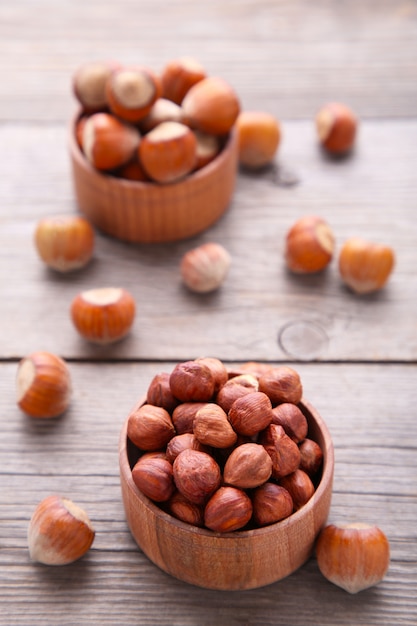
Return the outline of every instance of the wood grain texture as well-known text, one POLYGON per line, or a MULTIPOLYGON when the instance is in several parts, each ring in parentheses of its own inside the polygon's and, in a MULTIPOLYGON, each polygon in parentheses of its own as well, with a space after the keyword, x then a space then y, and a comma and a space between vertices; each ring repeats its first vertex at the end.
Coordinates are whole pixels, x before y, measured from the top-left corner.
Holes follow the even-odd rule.
POLYGON ((243 592, 219 592, 200 589, 181 582, 160 571, 138 549, 127 528, 122 504, 118 465, 118 439, 124 420, 157 371, 173 369, 174 362, 123 364, 104 363, 94 364, 70 363, 74 389, 71 408, 61 419, 42 422, 25 417, 15 405, 13 390, 16 364, 1 364, 0 369, 0 393, 2 397, 0 455, 0 508, 1 530, 0 569, 0 624, 8 624, 68 624, 127 623, 132 615, 143 624, 222 624, 239 623, 276 625, 278 616, 281 624, 305 625, 306 621, 331 626, 346 624, 413 624, 417 618, 415 595, 417 587, 415 518, 417 514, 416 414, 417 392, 413 367, 405 365, 353 365, 301 364, 297 367, 302 379, 306 396, 319 410, 331 433, 335 448, 335 478, 329 521, 366 521, 378 523, 390 539, 392 558, 387 577, 380 585, 356 596, 349 596, 323 579, 313 558, 297 572, 284 580, 261 589, 243 592), (31 563, 27 552, 26 533, 30 515, 41 498, 56 492, 65 494, 87 510, 96 528, 96 540, 85 558, 65 568, 49 568, 31 563), (303 603, 298 602, 302 588, 303 603))

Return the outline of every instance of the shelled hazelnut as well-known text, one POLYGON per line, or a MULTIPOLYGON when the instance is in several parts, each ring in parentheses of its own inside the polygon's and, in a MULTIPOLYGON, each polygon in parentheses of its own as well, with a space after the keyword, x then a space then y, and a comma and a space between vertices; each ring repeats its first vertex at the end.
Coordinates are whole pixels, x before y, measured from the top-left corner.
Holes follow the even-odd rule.
POLYGON ((343 155, 352 149, 356 138, 357 128, 357 118, 351 109, 342 103, 332 102, 323 106, 316 115, 316 127, 319 140, 324 149, 330 153, 336 155, 343 155))
POLYGON ((62 273, 77 270, 87 265, 93 255, 95 239, 94 231, 88 220, 79 216, 62 215, 58 216, 46 217, 38 221, 35 231, 34 238, 37 251, 43 262, 51 268, 62 273))
POLYGON ((371 242, 361 238, 356 237, 348 239, 343 245, 339 257, 339 269, 342 280, 355 292, 359 294, 363 294, 372 293, 383 288, 390 276, 393 270, 395 262, 395 255, 393 249, 387 245, 371 242))
POLYGON ((181 260, 180 267, 180 271, 183 282, 190 290, 199 293, 208 293, 214 291, 220 287, 227 277, 231 263, 231 257, 227 250, 219 244, 213 242, 209 242, 191 250, 184 254, 181 260))
POLYGON ((285 246, 285 260, 288 268, 293 272, 301 274, 308 274, 322 271, 330 262, 333 256, 335 244, 335 239, 331 228, 323 218, 316 216, 304 216, 295 222, 286 235, 285 246))
POLYGON ((132 159, 139 144, 140 140, 139 132, 136 128, 121 121, 114 116, 107 113, 95 113, 87 118, 83 126, 81 142, 83 151, 87 159, 96 169, 105 171, 109 170, 113 170, 122 166, 132 159))
POLYGON ((224 79, 214 76, 210 76, 199 81, 187 92, 182 103, 182 107, 184 111, 185 117, 191 127, 203 132, 215 135, 224 135, 230 132, 236 121, 240 111, 240 103, 236 93, 232 88, 224 79))
POLYGON ((247 528, 254 528, 272 524, 287 517, 307 503, 319 483, 323 454, 319 445, 309 436, 307 419, 297 405, 289 403, 288 398, 299 399, 303 390, 298 372, 285 366, 274 367, 251 363, 250 374, 228 373, 221 360, 211 357, 200 357, 193 360, 177 363, 170 374, 159 375, 151 381, 147 394, 147 402, 132 411, 128 419, 127 436, 138 452, 132 470, 132 480, 141 492, 180 520, 221 533, 247 528), (317 446, 307 472, 301 469, 301 446, 309 440, 317 446), (288 435, 281 424, 273 423, 274 411, 278 413, 282 406, 280 421, 287 427, 288 435), (152 397, 160 404, 171 409, 149 404, 152 397), (258 389, 263 378, 263 386, 270 394, 258 389))

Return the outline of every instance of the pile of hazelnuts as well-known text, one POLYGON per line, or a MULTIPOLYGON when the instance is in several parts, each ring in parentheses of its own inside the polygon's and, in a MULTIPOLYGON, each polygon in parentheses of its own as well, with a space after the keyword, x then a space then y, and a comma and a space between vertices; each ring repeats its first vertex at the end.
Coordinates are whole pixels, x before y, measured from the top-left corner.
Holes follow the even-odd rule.
POLYGON ((157 374, 150 383, 145 402, 129 413, 127 429, 133 482, 142 493, 173 516, 185 522, 221 533, 266 526, 284 519, 308 502, 320 481, 323 453, 318 443, 309 437, 309 424, 301 408, 302 386, 299 374, 288 366, 272 366, 255 362, 247 362, 237 371, 230 374, 221 360, 207 357, 178 363, 172 371, 157 374))
POLYGON ((73 78, 73 91, 82 108, 75 130, 78 144, 87 159, 94 168, 130 180, 165 184, 175 182, 208 164, 220 151, 240 112, 240 104, 236 93, 228 83, 221 78, 207 75, 203 66, 193 59, 187 57, 170 61, 158 75, 151 69, 141 65, 125 66, 112 62, 89 62, 78 68, 73 78))

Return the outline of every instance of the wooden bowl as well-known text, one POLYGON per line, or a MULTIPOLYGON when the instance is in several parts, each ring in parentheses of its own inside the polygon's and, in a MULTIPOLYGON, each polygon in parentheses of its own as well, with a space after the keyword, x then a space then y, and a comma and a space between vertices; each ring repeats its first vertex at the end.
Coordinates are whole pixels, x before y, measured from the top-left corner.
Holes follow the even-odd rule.
POLYGON ((333 444, 326 425, 315 409, 303 400, 299 406, 307 418, 309 426, 309 437, 318 442, 323 451, 324 459, 321 479, 314 494, 307 504, 283 521, 258 529, 222 534, 199 528, 182 522, 163 511, 139 491, 132 479, 131 470, 138 458, 138 450, 127 437, 127 419, 122 429, 119 446, 120 473, 123 500, 127 521, 134 539, 150 560, 164 571, 181 580, 205 588, 221 590, 239 590, 257 588, 277 581, 291 574, 307 561, 311 555, 316 537, 327 520, 331 501, 334 466, 333 444))
POLYGON ((85 158, 75 138, 75 127, 79 117, 78 113, 71 123, 69 135, 69 147, 76 198, 80 209, 91 222, 100 230, 119 239, 130 242, 145 243, 170 242, 191 237, 205 230, 220 218, 229 206, 235 187, 238 159, 236 130, 231 132, 218 156, 211 162, 200 170, 175 183, 165 185, 152 183, 133 182, 102 173, 94 169, 85 158))

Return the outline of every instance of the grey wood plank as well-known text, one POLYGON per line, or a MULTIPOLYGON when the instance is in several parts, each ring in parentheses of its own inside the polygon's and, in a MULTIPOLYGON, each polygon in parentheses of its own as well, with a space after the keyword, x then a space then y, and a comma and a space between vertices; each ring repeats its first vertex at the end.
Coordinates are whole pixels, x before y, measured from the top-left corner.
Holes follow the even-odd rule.
POLYGON ((42 347, 72 358, 105 358, 184 359, 211 353, 225 359, 298 360, 387 360, 412 361, 416 359, 417 276, 415 271, 417 231, 415 212, 417 153, 417 125, 415 121, 362 122, 357 149, 350 159, 340 162, 330 161, 318 151, 312 122, 283 121, 284 138, 277 157, 278 166, 296 173, 300 184, 286 188, 278 184, 273 169, 253 176, 240 172, 233 201, 225 216, 209 230, 190 240, 167 245, 131 245, 98 235, 94 262, 82 271, 65 277, 47 270, 38 258, 32 240, 37 220, 46 215, 77 212, 66 145, 66 125, 29 125, 0 127, 0 141, 9 148, 0 158, 5 175, 0 179, 0 278, 2 285, 0 356, 15 358, 42 347), (132 334, 124 341, 109 348, 94 348, 78 337, 69 319, 69 305, 78 290, 119 283, 132 291, 138 305, 137 319, 132 334), (350 293, 341 283, 337 267, 337 254, 345 238, 358 235, 393 246, 397 259, 395 270, 385 290, 363 298, 350 293), (283 259, 285 233, 300 216, 314 213, 325 217, 333 229, 337 244, 336 256, 327 271, 317 276, 297 277, 286 272, 283 259), (193 295, 180 284, 179 263, 184 251, 211 239, 223 244, 232 254, 232 267, 226 282, 218 292, 204 296, 193 295))
POLYGON ((417 618, 417 587, 415 518, 417 514, 416 405, 415 367, 408 365, 298 364, 306 397, 318 408, 333 437, 336 459, 334 489, 329 521, 365 521, 377 523, 387 534, 391 545, 391 564, 385 580, 376 587, 353 597, 325 581, 320 574, 314 557, 291 577, 262 589, 231 593, 203 590, 178 581, 160 571, 136 547, 125 522, 118 475, 117 443, 122 422, 155 373, 163 369, 170 371, 176 362, 122 363, 80 363, 70 362, 75 394, 70 409, 61 419, 41 422, 25 417, 15 405, 14 394, 15 363, 0 363, 0 395, 2 399, 0 451, 0 625, 51 624, 114 624, 135 621, 142 624, 165 626, 169 624, 246 624, 250 625, 305 624, 341 625, 414 624, 417 618), (65 493, 86 509, 95 523, 97 534, 93 547, 85 558, 69 566, 50 568, 31 563, 27 553, 26 532, 31 512, 40 499, 53 492, 65 493))
POLYGON ((69 86, 73 70, 86 59, 114 57, 124 63, 143 63, 160 70, 169 59, 186 54, 198 57, 211 74, 220 74, 236 88, 246 109, 262 107, 283 117, 310 118, 323 101, 329 99, 347 100, 363 117, 391 117, 414 116, 417 97, 416 79, 417 34, 415 1, 378 0, 354 0, 348 3, 320 1, 312 5, 306 0, 283 2, 252 0, 225 3, 218 0, 199 4, 192 0, 142 1, 139 6, 132 1, 88 3, 77 0, 62 7, 50 0, 19 0, 0 6, 0 72, 3 78, 0 84, 0 120, 66 120, 71 109, 69 86))

